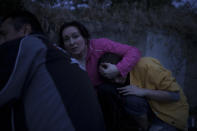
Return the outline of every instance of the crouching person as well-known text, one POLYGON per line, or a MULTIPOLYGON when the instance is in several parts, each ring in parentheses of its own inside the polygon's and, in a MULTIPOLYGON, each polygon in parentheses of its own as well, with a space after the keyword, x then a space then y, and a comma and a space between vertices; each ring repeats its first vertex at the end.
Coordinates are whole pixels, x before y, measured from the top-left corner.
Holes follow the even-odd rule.
POLYGON ((132 70, 126 77, 122 77, 120 74, 115 77, 110 79, 103 73, 105 69, 105 64, 116 64, 123 58, 117 54, 109 53, 105 53, 100 59, 98 65, 99 70, 100 74, 106 81, 117 85, 117 89, 103 89, 102 92, 114 92, 110 94, 116 94, 116 102, 118 98, 118 103, 128 115, 132 116, 142 130, 157 131, 168 131, 187 130, 187 125, 188 113, 189 107, 185 96, 182 90, 175 80, 175 79, 168 70, 163 67, 156 59, 149 57, 145 57, 141 58, 137 64, 132 70))

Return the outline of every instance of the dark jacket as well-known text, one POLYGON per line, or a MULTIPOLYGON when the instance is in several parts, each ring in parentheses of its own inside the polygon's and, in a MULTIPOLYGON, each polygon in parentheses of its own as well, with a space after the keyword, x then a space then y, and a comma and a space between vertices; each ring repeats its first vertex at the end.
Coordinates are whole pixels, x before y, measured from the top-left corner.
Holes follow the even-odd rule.
POLYGON ((44 130, 51 131, 90 131, 105 131, 102 114, 95 91, 88 77, 87 73, 83 71, 75 64, 70 64, 70 58, 49 44, 44 37, 32 35, 23 38, 17 42, 20 42, 16 52, 17 55, 14 61, 13 69, 6 83, 0 92, 0 107, 8 106, 10 108, 11 124, 12 129, 16 131, 19 130, 40 131, 44 130))

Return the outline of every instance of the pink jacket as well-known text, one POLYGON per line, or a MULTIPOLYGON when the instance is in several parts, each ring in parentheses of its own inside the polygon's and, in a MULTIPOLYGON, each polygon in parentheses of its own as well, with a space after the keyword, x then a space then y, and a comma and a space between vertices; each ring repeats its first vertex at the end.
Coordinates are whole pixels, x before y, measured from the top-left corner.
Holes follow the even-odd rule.
POLYGON ((86 59, 86 69, 91 80, 94 86, 98 86, 99 85, 103 82, 99 76, 97 67, 97 63, 101 55, 102 55, 107 52, 110 52, 119 54, 123 56, 123 58, 117 65, 117 67, 121 74, 123 76, 127 75, 127 73, 131 71, 133 66, 137 63, 140 58, 140 53, 138 49, 134 47, 125 44, 121 44, 105 38, 102 38, 98 39, 94 39, 90 40, 89 45, 88 51, 86 59))

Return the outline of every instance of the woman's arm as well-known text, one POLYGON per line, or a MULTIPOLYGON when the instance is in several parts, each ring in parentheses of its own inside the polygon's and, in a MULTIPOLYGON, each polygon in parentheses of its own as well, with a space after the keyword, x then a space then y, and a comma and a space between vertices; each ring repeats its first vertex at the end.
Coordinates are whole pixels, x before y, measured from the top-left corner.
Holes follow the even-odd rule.
POLYGON ((141 55, 139 50, 136 48, 132 46, 130 46, 126 44, 122 44, 105 38, 103 38, 99 40, 97 45, 99 46, 99 49, 104 51, 105 52, 110 52, 121 55, 123 57, 121 61, 116 65, 115 64, 116 68, 112 65, 111 68, 112 69, 111 72, 113 69, 117 69, 117 71, 113 71, 115 72, 114 74, 121 74, 123 77, 127 75, 132 69, 136 64, 140 58, 141 55), (118 70, 118 73, 117 72, 118 70))

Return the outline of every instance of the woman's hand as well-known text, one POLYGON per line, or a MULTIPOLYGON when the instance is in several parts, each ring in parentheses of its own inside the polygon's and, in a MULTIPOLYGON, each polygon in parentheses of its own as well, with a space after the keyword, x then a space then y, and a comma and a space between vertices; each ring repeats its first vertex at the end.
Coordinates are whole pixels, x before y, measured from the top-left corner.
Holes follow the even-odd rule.
POLYGON ((107 63, 101 63, 99 67, 99 71, 101 74, 102 75, 107 78, 110 79, 114 78, 115 77, 119 74, 119 70, 117 68, 115 64, 107 63))
POLYGON ((140 97, 144 97, 146 92, 146 89, 137 87, 138 86, 131 85, 127 85, 127 86, 119 88, 117 88, 118 92, 123 95, 135 95, 140 97))

